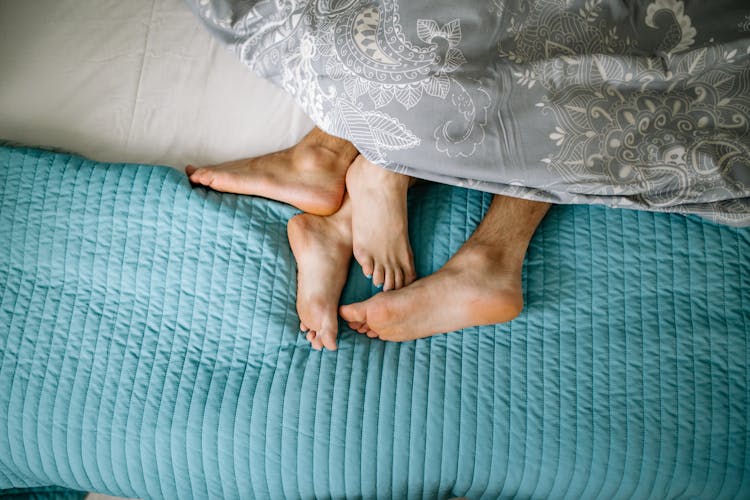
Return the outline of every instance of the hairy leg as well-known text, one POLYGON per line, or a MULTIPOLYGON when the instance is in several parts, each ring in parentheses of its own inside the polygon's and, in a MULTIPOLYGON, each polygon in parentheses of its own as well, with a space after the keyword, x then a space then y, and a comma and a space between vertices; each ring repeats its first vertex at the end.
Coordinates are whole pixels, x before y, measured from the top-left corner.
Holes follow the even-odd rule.
POLYGON ((373 283, 387 291, 397 289, 409 284, 416 278, 408 232, 407 209, 407 192, 411 181, 410 177, 389 171, 370 162, 360 155, 353 162, 346 175, 346 185, 353 204, 352 212, 353 254, 367 276, 372 277, 373 283))
POLYGON ((340 313, 352 328, 371 337, 394 341, 405 341, 474 326, 506 322, 516 317, 523 308, 521 277, 522 264, 531 238, 549 208, 549 204, 496 195, 484 219, 473 234, 452 258, 439 271, 400 290, 380 293, 365 301, 340 307, 340 313))
POLYGON ((191 181, 219 191, 260 196, 287 203, 309 213, 319 215, 330 215, 340 207, 344 196, 346 171, 358 153, 353 145, 347 141, 330 135, 316 127, 296 145, 291 148, 259 157, 228 162, 212 166, 198 167, 188 165, 185 170, 191 181))
POLYGON ((340 296, 347 279, 352 252, 351 213, 351 201, 345 196, 342 206, 335 214, 325 217, 308 214, 298 214, 290 220, 287 227, 290 244, 298 266, 297 309, 301 321, 300 328, 307 333, 306 337, 317 350, 324 348, 335 350, 338 331, 338 317, 337 312, 340 296))

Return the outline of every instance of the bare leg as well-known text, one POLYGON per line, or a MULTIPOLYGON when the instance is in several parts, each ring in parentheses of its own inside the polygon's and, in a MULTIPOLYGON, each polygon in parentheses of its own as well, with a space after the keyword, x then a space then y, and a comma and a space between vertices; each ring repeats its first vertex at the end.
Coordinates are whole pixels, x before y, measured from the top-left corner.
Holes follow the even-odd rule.
POLYGON ((394 341, 405 341, 474 326, 506 322, 516 317, 523 308, 521 281, 522 264, 531 238, 549 208, 549 204, 496 195, 484 219, 475 232, 449 261, 439 271, 400 290, 380 293, 363 302, 342 306, 339 312, 352 328, 369 336, 394 341))
POLYGON ((300 329, 308 333, 306 337, 317 350, 324 348, 335 350, 338 331, 338 317, 337 312, 340 295, 347 279, 352 252, 351 213, 351 203, 346 195, 339 211, 327 217, 304 214, 297 215, 290 220, 287 227, 290 244, 298 265, 297 309, 301 322, 300 329))
POLYGON ((344 196, 346 171, 358 153, 353 145, 347 141, 327 134, 316 127, 296 145, 288 149, 255 158, 234 161, 198 168, 188 164, 185 170, 191 181, 224 192, 261 196, 290 204, 306 212, 318 215, 330 215, 340 207, 344 196))
POLYGON ((411 181, 410 177, 392 172, 373 164, 360 155, 355 160, 347 172, 346 183, 353 205, 352 212, 353 254, 366 276, 371 277, 376 286, 383 286, 383 290, 393 290, 412 283, 416 278, 411 247, 409 241, 407 215, 407 192, 411 181))

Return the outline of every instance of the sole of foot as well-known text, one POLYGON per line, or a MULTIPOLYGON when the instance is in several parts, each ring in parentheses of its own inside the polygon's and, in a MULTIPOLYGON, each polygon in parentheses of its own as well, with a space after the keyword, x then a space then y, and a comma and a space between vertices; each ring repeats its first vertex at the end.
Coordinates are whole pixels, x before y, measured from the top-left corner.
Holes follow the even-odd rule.
POLYGON ((338 320, 338 307, 340 296, 347 279, 351 257, 351 230, 335 216, 324 217, 307 214, 299 214, 289 221, 287 228, 290 245, 298 267, 297 282, 297 310, 300 320, 300 330, 306 333, 306 338, 316 350, 326 349, 337 350, 338 320))

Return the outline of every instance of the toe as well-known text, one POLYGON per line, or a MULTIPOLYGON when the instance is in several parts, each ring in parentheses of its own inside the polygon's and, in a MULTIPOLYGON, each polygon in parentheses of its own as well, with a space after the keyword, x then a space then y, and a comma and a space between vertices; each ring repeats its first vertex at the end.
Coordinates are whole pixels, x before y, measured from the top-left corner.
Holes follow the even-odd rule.
POLYGON ((351 329, 356 331, 359 333, 365 333, 370 330, 366 323, 350 323, 349 325, 351 329))
POLYGON ((385 270, 383 266, 379 264, 376 264, 372 277, 372 283, 377 287, 383 286, 385 278, 385 270))
POLYGON ((370 330, 368 326, 365 324, 361 324, 357 329, 358 332, 361 333, 366 333, 370 330))
POLYGON ((368 279, 372 277, 374 270, 374 262, 372 257, 368 254, 358 250, 353 250, 353 255, 356 261, 358 262, 362 269, 363 273, 368 279))
POLYGON ((394 290, 401 289, 404 285, 404 274, 403 269, 399 268, 394 271, 394 290))
POLYGON ((190 164, 185 167, 185 172, 187 176, 191 176, 194 172, 198 170, 198 168, 190 164))
POLYGON ((366 309, 362 302, 354 303, 353 304, 343 305, 339 308, 339 313, 344 320, 350 323, 363 323, 366 319, 366 309))
POLYGON ((388 291, 394 289, 394 268, 388 268, 385 272, 385 278, 384 280, 383 291, 388 291))
POLYGON ((317 334, 317 332, 312 332, 312 331, 308 334, 307 338, 309 342, 310 341, 312 348, 319 351, 322 349, 323 345, 321 338, 317 334))
POLYGON ((351 329, 359 333, 365 333, 369 330, 369 326, 364 322, 351 322, 347 324, 351 329))
POLYGON ((329 350, 337 350, 336 337, 336 331, 328 331, 326 332, 322 332, 319 336, 324 347, 329 350))
POLYGON ((403 286, 407 286, 416 281, 417 277, 415 270, 413 266, 408 267, 404 268, 404 277, 403 286))
POLYGON ((372 330, 368 330, 366 333, 366 334, 369 338, 373 338, 373 339, 378 337, 377 333, 372 330))
POLYGON ((364 265, 361 264, 363 272, 363 273, 368 279, 372 278, 374 271, 374 264, 372 260, 368 260, 364 265))
POLYGON ((309 329, 304 323, 300 322, 300 331, 303 332, 307 332, 309 329))
POLYGON ((192 172, 189 176, 190 181, 196 184, 206 185, 210 184, 211 180, 208 175, 209 173, 206 168, 198 168, 192 172))

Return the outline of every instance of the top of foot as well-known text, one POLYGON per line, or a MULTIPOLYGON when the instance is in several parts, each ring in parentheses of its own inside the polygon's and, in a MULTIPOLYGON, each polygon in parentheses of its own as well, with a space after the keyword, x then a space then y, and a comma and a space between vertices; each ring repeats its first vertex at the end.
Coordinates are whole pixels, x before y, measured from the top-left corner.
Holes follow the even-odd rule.
POLYGON ((361 266, 365 275, 371 277, 375 286, 382 286, 385 291, 398 289, 411 283, 416 278, 408 230, 407 207, 407 193, 411 179, 407 176, 389 171, 370 162, 360 155, 355 160, 347 172, 346 181, 347 190, 352 201, 353 256, 361 266))
POLYGON ((337 211, 342 202, 345 190, 345 174, 357 152, 350 143, 327 135, 318 129, 314 129, 300 143, 289 149, 257 157, 201 167, 189 165, 184 169, 192 182, 223 192, 259 196, 287 203, 305 212, 317 215, 329 215, 337 211))

